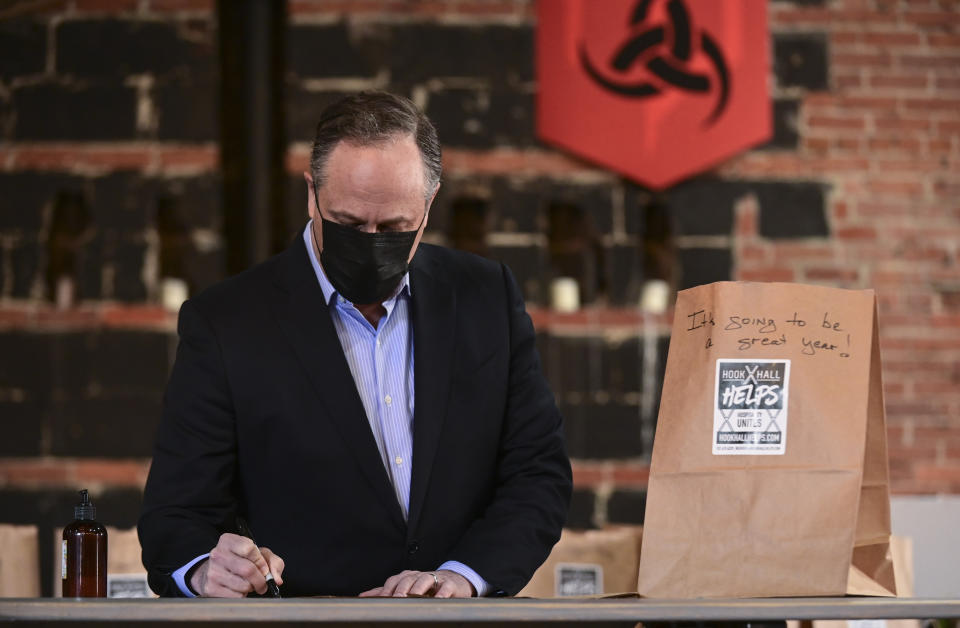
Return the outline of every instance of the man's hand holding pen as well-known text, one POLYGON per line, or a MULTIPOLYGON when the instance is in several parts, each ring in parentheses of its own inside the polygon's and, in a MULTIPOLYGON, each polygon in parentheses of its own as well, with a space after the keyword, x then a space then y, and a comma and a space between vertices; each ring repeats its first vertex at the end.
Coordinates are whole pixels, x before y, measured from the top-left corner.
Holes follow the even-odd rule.
POLYGON ((236 598, 243 597, 252 591, 262 594, 267 592, 267 575, 272 574, 278 584, 282 585, 283 560, 266 547, 259 547, 249 538, 235 534, 225 533, 220 536, 216 547, 210 552, 210 556, 196 569, 190 578, 190 586, 198 595, 206 597, 227 597, 236 598))

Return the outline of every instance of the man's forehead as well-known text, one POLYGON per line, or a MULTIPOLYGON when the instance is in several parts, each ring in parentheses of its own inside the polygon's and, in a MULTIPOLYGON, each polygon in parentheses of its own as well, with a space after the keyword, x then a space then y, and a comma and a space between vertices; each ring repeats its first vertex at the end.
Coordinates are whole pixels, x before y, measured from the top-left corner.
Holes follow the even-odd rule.
POLYGON ((340 141, 330 154, 324 167, 324 179, 340 178, 352 179, 373 176, 371 183, 386 183, 409 179, 410 183, 423 181, 424 170, 419 150, 411 136, 394 141, 371 144, 353 144, 340 141))
POLYGON ((335 219, 360 223, 408 222, 419 218, 425 209, 423 167, 418 148, 410 135, 398 137, 395 141, 364 145, 352 144, 341 141, 331 154, 327 162, 325 175, 318 190, 321 210, 328 210, 335 219))

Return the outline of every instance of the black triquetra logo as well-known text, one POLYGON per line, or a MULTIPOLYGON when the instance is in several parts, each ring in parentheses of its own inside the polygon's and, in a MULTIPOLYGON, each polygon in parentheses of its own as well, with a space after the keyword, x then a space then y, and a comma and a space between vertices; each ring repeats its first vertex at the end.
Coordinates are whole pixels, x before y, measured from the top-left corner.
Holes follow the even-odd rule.
MULTIPOLYGON (((646 57, 645 68, 664 83, 677 89, 697 93, 708 93, 717 85, 717 102, 704 124, 712 125, 722 114, 727 104, 730 86, 729 72, 721 50, 714 39, 705 31, 699 32, 699 42, 693 33, 689 13, 682 0, 669 0, 667 5, 668 21, 660 25, 648 23, 648 12, 654 0, 638 0, 629 20, 630 36, 617 50, 608 66, 616 73, 625 74, 636 63, 646 57), (712 76, 693 72, 687 69, 694 54, 695 43, 711 62, 713 67, 712 76)), ((647 80, 636 82, 617 82, 602 75, 590 61, 585 45, 581 42, 579 53, 581 64, 589 76, 604 89, 626 97, 642 98, 660 95, 661 87, 647 80)))

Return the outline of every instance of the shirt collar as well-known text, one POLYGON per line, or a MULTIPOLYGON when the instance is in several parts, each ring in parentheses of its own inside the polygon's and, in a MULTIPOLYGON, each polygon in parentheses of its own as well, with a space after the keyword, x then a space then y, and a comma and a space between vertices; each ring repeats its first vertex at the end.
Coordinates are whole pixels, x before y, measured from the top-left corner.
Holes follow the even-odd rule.
MULTIPOLYGON (((330 305, 339 294, 326 276, 316 256, 313 244, 312 228, 313 220, 309 220, 304 230, 303 237, 310 261, 324 296, 324 302, 330 305)), ((397 288, 390 298, 386 300, 383 304, 388 313, 392 310, 397 296, 405 292, 409 297, 412 293, 409 281, 409 271, 402 278, 397 288)))

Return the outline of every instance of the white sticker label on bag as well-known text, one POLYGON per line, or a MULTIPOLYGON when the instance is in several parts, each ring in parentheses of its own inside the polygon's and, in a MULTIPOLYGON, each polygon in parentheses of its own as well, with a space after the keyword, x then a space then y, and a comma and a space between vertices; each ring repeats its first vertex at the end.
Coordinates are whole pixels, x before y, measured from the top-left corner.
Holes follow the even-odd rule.
POLYGON ((598 595, 603 593, 603 570, 601 565, 597 564, 575 563, 560 563, 555 566, 555 597, 598 595))
POLYGON ((716 378, 712 451, 713 455, 781 455, 785 453, 787 431, 790 360, 748 360, 718 359, 716 365, 716 378))
POLYGON ((112 598, 148 598, 153 597, 148 584, 146 573, 135 573, 133 574, 108 574, 107 581, 107 597, 112 598))

